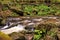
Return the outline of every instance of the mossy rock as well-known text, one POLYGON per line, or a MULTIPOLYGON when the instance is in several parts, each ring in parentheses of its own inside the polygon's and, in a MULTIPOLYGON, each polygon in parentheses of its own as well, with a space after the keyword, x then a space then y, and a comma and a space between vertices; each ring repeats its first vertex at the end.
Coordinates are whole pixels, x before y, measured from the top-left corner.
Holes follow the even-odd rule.
POLYGON ((0 40, 12 40, 12 38, 11 38, 7 35, 1 32, 0 33, 0 40))

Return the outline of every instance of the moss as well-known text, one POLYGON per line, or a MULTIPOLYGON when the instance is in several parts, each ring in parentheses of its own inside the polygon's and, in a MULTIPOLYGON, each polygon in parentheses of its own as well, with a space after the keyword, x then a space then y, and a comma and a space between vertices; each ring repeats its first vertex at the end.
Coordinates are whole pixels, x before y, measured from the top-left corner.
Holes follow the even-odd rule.
POLYGON ((0 31, 0 40, 12 40, 12 38, 11 38, 6 34, 5 34, 0 31))
POLYGON ((19 16, 19 15, 13 12, 12 13, 10 16, 19 16))

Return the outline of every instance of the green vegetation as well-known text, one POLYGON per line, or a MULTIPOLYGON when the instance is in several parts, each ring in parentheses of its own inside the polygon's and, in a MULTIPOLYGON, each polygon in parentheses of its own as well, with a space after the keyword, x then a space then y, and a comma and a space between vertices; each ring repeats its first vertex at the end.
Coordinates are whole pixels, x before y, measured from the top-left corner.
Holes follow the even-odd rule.
MULTIPOLYGON (((59 4, 60 1, 60 0, 52 0, 54 1, 50 0, 51 2, 49 5, 50 5, 49 8, 47 4, 49 3, 47 3, 46 5, 44 1, 48 1, 46 0, 41 0, 44 2, 44 3, 36 5, 35 4, 33 5, 25 5, 27 4, 21 5, 19 0, 14 0, 16 1, 12 0, 14 1, 10 0, 0 0, 0 3, 3 5, 2 10, 3 11, 8 10, 11 11, 7 13, 12 14, 8 16, 20 16, 16 13, 13 13, 13 11, 9 10, 8 7, 3 6, 6 5, 4 4, 9 5, 9 7, 13 8, 11 9, 16 9, 17 11, 20 10, 18 11, 23 11, 24 13, 23 12, 24 16, 46 16, 51 15, 60 16, 60 7, 58 3, 58 5, 52 3, 55 3, 53 2, 57 3, 58 2, 59 4), (57 12, 57 10, 58 10, 58 11, 57 12)), ((6 14, 6 16, 7 16, 7 15, 6 14)))
MULTIPOLYGON (((45 39, 46 35, 48 35, 53 38, 51 39, 54 39, 55 38, 57 33, 56 34, 57 30, 56 25, 54 24, 48 23, 50 24, 41 24, 38 26, 36 28, 34 32, 34 40, 38 40, 42 39, 45 40, 46 38, 45 39)), ((50 37, 48 37, 48 38, 49 38, 50 37)), ((48 39, 47 38, 47 40, 48 40, 48 39)))
POLYGON ((10 16, 19 16, 19 15, 13 12, 10 16))
POLYGON ((33 40, 38 40, 44 35, 42 33, 44 32, 41 30, 35 30, 34 33, 35 31, 34 38, 33 40))
POLYGON ((46 15, 44 16, 49 15, 59 15, 60 14, 60 10, 56 7, 55 8, 55 4, 53 7, 53 4, 51 8, 51 5, 49 8, 48 6, 44 4, 39 4, 41 5, 35 5, 37 6, 31 5, 26 5, 24 9, 24 12, 26 12, 30 14, 31 15, 33 15, 34 14, 35 16, 34 12, 32 11, 36 11, 38 13, 36 15, 41 16, 42 16, 46 15), (58 10, 58 11, 57 12, 57 10, 58 10))

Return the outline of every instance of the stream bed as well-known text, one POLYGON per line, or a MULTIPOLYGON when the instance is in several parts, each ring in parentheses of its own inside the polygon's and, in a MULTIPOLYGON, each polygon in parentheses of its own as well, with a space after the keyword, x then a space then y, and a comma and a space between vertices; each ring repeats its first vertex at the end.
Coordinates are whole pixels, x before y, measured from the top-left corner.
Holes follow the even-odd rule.
POLYGON ((60 17, 11 17, 7 18, 7 20, 6 25, 1 28, 0 29, 0 30, 6 34, 9 34, 13 32, 18 32, 24 30, 25 30, 24 27, 29 26, 30 28, 30 24, 31 25, 35 26, 40 24, 43 23, 47 23, 48 22, 53 23, 60 24, 60 17))

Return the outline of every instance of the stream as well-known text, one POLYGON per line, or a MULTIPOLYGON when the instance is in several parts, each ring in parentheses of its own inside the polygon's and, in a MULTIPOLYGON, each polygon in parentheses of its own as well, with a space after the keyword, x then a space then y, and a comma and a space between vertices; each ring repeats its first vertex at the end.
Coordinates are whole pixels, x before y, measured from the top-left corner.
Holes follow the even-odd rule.
POLYGON ((55 23, 54 22, 57 24, 60 24, 60 20, 59 22, 60 18, 60 17, 56 17, 54 16, 50 17, 46 16, 48 17, 11 17, 7 18, 6 23, 6 25, 2 27, 0 25, 0 29, 3 33, 8 34, 10 34, 14 32, 19 32, 25 30, 25 27, 28 26, 30 27, 30 25, 35 26, 41 24, 39 23, 44 23, 48 21, 49 22, 55 23))

